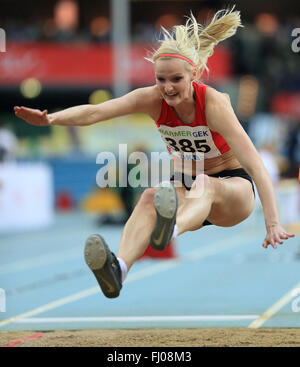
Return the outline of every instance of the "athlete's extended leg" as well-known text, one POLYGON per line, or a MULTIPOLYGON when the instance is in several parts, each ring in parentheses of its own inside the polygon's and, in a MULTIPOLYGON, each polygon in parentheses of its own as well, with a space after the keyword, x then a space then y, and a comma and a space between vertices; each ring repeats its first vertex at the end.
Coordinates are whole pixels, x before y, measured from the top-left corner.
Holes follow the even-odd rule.
MULTIPOLYGON (((99 235, 92 235, 87 239, 85 249, 85 259, 88 265, 93 272, 104 294, 109 298, 113 298, 119 295, 122 285, 122 280, 135 261, 144 253, 150 241, 150 237, 153 230, 156 219, 156 212, 153 204, 154 194, 157 188, 148 188, 143 193, 140 199, 125 226, 122 234, 119 249, 117 254, 118 258, 110 251, 103 238, 99 235)), ((184 196, 183 192, 179 192, 179 201, 184 196)))
POLYGON ((98 234, 89 236, 86 242, 84 253, 87 264, 94 274, 102 291, 107 298, 114 298, 118 296, 122 287, 122 281, 125 277, 127 272, 135 261, 143 254, 146 249, 149 242, 150 236, 153 229, 156 215, 153 205, 153 197, 155 189, 146 189, 140 199, 124 228, 118 253, 118 258, 112 253, 102 237, 98 234))
POLYGON ((153 203, 154 194, 156 189, 154 188, 147 188, 142 194, 130 217, 126 223, 122 234, 119 248, 117 256, 125 261, 128 271, 133 264, 139 257, 143 255, 150 241, 150 236, 155 224, 156 215, 153 203))

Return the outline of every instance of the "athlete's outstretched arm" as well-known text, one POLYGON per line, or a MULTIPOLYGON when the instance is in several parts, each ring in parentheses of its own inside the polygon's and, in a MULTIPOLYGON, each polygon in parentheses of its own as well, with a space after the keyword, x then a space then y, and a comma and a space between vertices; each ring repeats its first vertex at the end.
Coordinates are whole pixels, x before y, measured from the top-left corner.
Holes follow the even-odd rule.
POLYGON ((151 113, 151 105, 155 92, 153 93, 153 87, 142 88, 137 89, 119 98, 112 99, 103 103, 95 105, 88 104, 86 105, 81 105, 69 108, 54 113, 48 114, 48 110, 31 109, 31 108, 15 106, 14 109, 16 116, 26 121, 27 123, 38 126, 58 125, 69 126, 84 126, 111 119, 117 117, 135 113, 151 113))
POLYGON ((290 234, 285 231, 280 224, 275 193, 270 176, 264 165, 260 156, 249 137, 240 124, 234 112, 229 99, 227 95, 222 94, 211 88, 207 88, 206 103, 206 115, 208 126, 213 130, 221 134, 228 143, 236 157, 247 172, 255 182, 262 205, 264 213, 267 234, 263 243, 263 247, 267 248, 269 244, 276 249, 276 242, 282 244, 284 240, 294 236, 294 234, 290 234))

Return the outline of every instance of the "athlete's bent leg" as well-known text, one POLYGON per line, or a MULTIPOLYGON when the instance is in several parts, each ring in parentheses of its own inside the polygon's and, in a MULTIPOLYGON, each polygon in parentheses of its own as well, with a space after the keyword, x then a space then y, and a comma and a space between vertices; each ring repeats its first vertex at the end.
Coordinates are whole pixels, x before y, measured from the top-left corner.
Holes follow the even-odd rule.
POLYGON ((245 220, 253 212, 255 201, 255 197, 251 183, 246 179, 239 177, 232 177, 225 179, 211 178, 215 183, 216 190, 218 193, 223 192, 219 195, 219 199, 214 202, 207 220, 218 226, 226 227, 230 227, 238 224, 245 220))
POLYGON ((254 197, 251 184, 248 180, 238 177, 223 179, 216 178, 205 175, 199 175, 196 180, 186 198, 178 209, 177 219, 178 235, 188 231, 193 231, 201 228, 203 223, 206 219, 213 224, 226 227, 233 226, 245 220, 252 212, 254 205, 254 197))

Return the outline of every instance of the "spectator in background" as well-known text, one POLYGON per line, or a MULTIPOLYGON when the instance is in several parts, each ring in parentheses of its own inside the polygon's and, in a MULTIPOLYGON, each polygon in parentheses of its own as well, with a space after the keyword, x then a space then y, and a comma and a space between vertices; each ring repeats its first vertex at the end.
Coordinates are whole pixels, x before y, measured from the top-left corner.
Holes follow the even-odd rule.
POLYGON ((276 150, 275 150, 273 145, 271 144, 266 143, 259 151, 259 153, 269 174, 274 185, 279 181, 280 175, 279 169, 276 157, 276 150))
POLYGON ((283 148, 282 146, 284 143, 287 132, 286 124, 282 120, 275 116, 269 113, 257 113, 251 118, 249 122, 248 133, 252 141, 257 149, 261 149, 266 143, 276 145, 277 154, 283 148))
MULTIPOLYGON (((279 166, 276 156, 276 150, 274 147, 276 144, 270 142, 266 142, 266 143, 262 145, 260 149, 258 151, 263 162, 269 174, 275 189, 280 177, 279 166)), ((256 209, 259 209, 261 212, 260 199, 257 190, 255 185, 256 199, 256 209)))
POLYGON ((291 125, 286 145, 287 154, 290 166, 288 171, 287 176, 292 177, 298 177, 298 172, 300 165, 300 124, 298 121, 294 123, 289 124, 291 125))
POLYGON ((17 145, 17 139, 13 132, 6 127, 5 127, 4 123, 0 121, 0 163, 11 161, 15 160, 15 156, 17 145))

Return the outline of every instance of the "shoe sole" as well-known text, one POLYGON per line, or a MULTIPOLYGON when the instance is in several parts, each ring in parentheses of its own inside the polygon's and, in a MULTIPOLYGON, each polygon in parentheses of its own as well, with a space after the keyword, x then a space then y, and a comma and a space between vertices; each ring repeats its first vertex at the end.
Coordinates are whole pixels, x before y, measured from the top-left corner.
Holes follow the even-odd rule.
POLYGON ((177 207, 177 197, 176 190, 172 183, 168 181, 164 182, 163 181, 155 192, 153 202, 156 211, 157 217, 155 226, 150 239, 150 244, 152 248, 161 251, 168 246, 172 236, 175 223, 176 219, 177 207))
POLYGON ((113 298, 118 297, 120 292, 120 288, 116 287, 113 283, 117 283, 117 279, 112 271, 109 275, 105 266, 108 262, 112 262, 112 256, 109 248, 102 237, 99 235, 90 235, 86 241, 84 251, 84 255, 86 263, 93 273, 101 289, 105 296, 109 298, 113 298), (107 279, 113 277, 113 282, 107 279))
POLYGON ((100 236, 92 235, 87 239, 85 246, 84 252, 85 258, 85 260, 90 269, 93 271, 93 270, 102 269, 107 259, 107 248, 106 250, 107 245, 104 242, 100 236))

